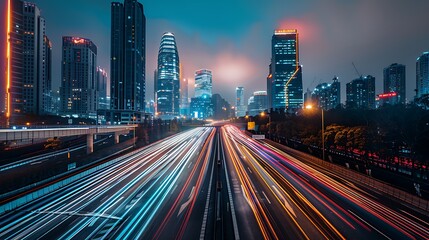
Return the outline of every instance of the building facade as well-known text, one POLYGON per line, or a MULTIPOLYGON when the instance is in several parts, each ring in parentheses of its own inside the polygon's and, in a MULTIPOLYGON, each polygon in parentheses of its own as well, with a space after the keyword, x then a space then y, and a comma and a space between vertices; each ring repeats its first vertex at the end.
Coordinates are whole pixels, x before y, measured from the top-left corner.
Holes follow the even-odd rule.
POLYGON ((233 117, 233 113, 231 107, 231 105, 219 94, 213 94, 212 97, 213 118, 215 120, 225 120, 230 118, 233 117))
POLYGON ((174 34, 169 32, 165 32, 162 37, 158 54, 158 58, 157 77, 155 89, 156 89, 156 101, 157 113, 161 118, 170 119, 180 115, 180 62, 174 34))
POLYGON ((267 78, 267 83, 268 101, 269 108, 278 109, 285 109, 289 112, 302 107, 303 103, 302 76, 302 68, 299 64, 299 48, 298 33, 296 29, 285 29, 283 30, 276 30, 272 38, 272 55, 269 74, 267 78))
POLYGON ((248 103, 248 109, 247 114, 251 116, 255 116, 260 114, 262 112, 266 111, 268 108, 268 103, 267 92, 265 91, 257 91, 253 93, 253 95, 249 98, 248 103))
POLYGON ((383 73, 384 79, 383 78, 384 88, 384 94, 388 94, 394 92, 396 98, 395 102, 391 102, 391 104, 402 103, 400 104, 405 104, 406 102, 406 69, 405 65, 395 63, 383 69, 383 73))
POLYGON ((195 72, 195 97, 197 98, 205 96, 209 98, 213 97, 212 96, 212 71, 207 69, 200 69, 195 72))
POLYGON ((236 117, 244 117, 246 114, 247 108, 245 104, 244 93, 244 87, 237 87, 236 90, 236 117))
POLYGON ((61 114, 66 116, 88 118, 96 118, 97 102, 97 81, 96 77, 97 61, 97 47, 91 40, 83 38, 64 36, 62 44, 63 48, 62 59, 62 74, 60 91, 61 105, 61 114))
POLYGON ((361 77, 350 82, 346 84, 346 108, 371 109, 375 109, 375 77, 369 75, 365 77, 361 77))
POLYGON ((332 83, 322 83, 316 86, 311 95, 311 99, 310 102, 320 108, 327 110, 333 109, 341 105, 341 87, 340 83, 336 77, 335 76, 332 83))
POLYGON ((429 94, 429 52, 424 52, 421 56, 417 58, 416 65, 416 98, 420 98, 428 94, 429 94))
MULTIPOLYGON (((143 5, 136 0, 125 0, 124 3, 116 2, 111 2, 111 71, 110 78, 111 82, 110 101, 110 109, 115 110, 115 114, 124 110, 125 116, 130 116, 129 112, 144 112, 145 108, 145 85, 146 45, 146 20, 143 5)), ((134 122, 134 119, 128 119, 125 117, 121 117, 126 122, 134 122)))
MULTIPOLYGON (((189 83, 188 79, 184 78, 181 80, 180 89, 181 98, 180 107, 180 115, 183 116, 189 116, 190 112, 189 95, 188 83, 189 83)), ((184 69, 181 69, 181 73, 183 70, 184 69)))
POLYGON ((41 16, 39 8, 33 3, 17 0, 8 0, 7 38, 6 77, 5 91, 1 93, 5 101, 4 108, 7 116, 28 114, 35 115, 42 115, 49 114, 49 103, 52 90, 51 87, 51 60, 52 44, 46 35, 46 27, 44 18, 41 16))

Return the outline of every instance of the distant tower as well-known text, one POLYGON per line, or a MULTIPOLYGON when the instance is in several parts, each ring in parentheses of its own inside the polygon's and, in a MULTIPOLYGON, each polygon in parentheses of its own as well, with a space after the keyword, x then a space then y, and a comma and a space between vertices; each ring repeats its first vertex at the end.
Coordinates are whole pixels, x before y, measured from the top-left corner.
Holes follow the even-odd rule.
POLYGON ((237 87, 236 90, 236 117, 242 117, 246 115, 246 108, 244 96, 244 87, 237 87))
MULTIPOLYGON (((111 2, 111 71, 110 75, 111 85, 111 109, 126 112, 132 112, 133 115, 137 112, 144 112, 145 108, 145 77, 146 49, 145 45, 146 35, 146 20, 143 5, 136 0, 125 0, 123 4, 118 2, 111 2)), ((125 114, 128 118, 126 122, 133 121, 130 114, 125 114)), ((121 119, 124 123, 124 118, 121 119)))
POLYGON ((302 76, 302 68, 299 64, 299 50, 298 33, 296 29, 287 29, 283 30, 276 30, 272 38, 272 57, 270 67, 270 73, 267 79, 267 88, 269 103, 269 108, 280 109, 285 109, 289 111, 293 111, 302 107, 303 103, 302 76))
POLYGON ((97 100, 98 98, 98 104, 97 109, 109 109, 110 107, 110 103, 111 102, 107 101, 107 74, 106 70, 100 67, 97 67, 96 77, 97 81, 97 89, 98 95, 97 100))
POLYGON ((417 58, 416 65, 416 85, 417 93, 416 97, 419 98, 423 96, 424 95, 429 94, 429 52, 424 52, 421 56, 417 58))
POLYGON ((405 102, 406 96, 405 98, 406 90, 406 69, 405 65, 394 63, 384 69, 383 73, 384 77, 384 93, 388 93, 395 92, 397 97, 397 103, 405 104, 405 102))
POLYGON ((62 50, 63 48, 62 59, 62 74, 60 91, 61 99, 61 113, 64 115, 75 116, 87 118, 92 118, 96 116, 97 104, 97 100, 96 87, 97 89, 96 69, 97 47, 91 40, 77 37, 70 37, 63 37, 62 50))
POLYGON ((195 97, 197 98, 205 96, 209 98, 211 98, 212 94, 212 74, 211 70, 205 69, 200 69, 195 72, 195 97))
POLYGON ((338 107, 341 103, 341 87, 340 83, 336 77, 335 76, 332 83, 322 83, 316 86, 311 95, 311 100, 309 101, 313 101, 317 104, 318 108, 321 108, 325 110, 329 110, 338 107))
POLYGON ((157 83, 156 89, 157 89, 156 95, 157 111, 163 118, 172 118, 180 115, 180 72, 179 57, 174 34, 169 32, 165 32, 162 37, 158 54, 157 83))

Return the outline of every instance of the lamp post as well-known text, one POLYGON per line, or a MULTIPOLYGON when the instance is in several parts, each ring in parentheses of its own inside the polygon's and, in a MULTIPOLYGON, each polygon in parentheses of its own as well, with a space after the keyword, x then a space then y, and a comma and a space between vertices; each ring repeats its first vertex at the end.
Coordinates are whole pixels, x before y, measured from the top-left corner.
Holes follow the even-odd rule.
MULTIPOLYGON (((325 160, 325 147, 324 130, 324 111, 322 107, 321 109, 321 125, 322 141, 322 158, 324 162, 325 160)), ((304 108, 308 109, 312 109, 313 107, 312 105, 308 105, 304 108)))
MULTIPOLYGON (((271 139, 271 118, 270 114, 267 113, 268 117, 268 138, 271 139)), ((261 116, 264 117, 266 113, 265 112, 261 112, 261 116)))

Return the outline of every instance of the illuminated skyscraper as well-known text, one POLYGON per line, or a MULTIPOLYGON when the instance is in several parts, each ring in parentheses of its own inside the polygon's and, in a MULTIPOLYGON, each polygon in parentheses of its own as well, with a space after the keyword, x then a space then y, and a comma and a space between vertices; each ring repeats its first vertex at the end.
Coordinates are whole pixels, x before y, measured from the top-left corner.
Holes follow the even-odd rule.
POLYGON ((246 107, 244 97, 244 87, 237 87, 236 90, 236 117, 242 117, 246 115, 246 107))
POLYGON ((137 112, 144 112, 145 108, 145 76, 146 50, 145 46, 146 34, 146 19, 144 13, 143 5, 136 0, 125 0, 123 4, 118 2, 111 2, 111 72, 110 76, 111 82, 111 109, 121 113, 121 122, 130 122, 137 112))
POLYGON ((51 54, 52 44, 46 35, 45 19, 41 17, 39 8, 33 3, 17 0, 10 0, 8 3, 8 17, 7 70, 6 87, 10 93, 6 95, 6 110, 7 115, 26 114, 33 114, 40 115, 47 114, 49 110, 51 90, 51 54))
POLYGON ((179 57, 174 34, 169 32, 163 34, 160 45, 158 56, 158 62, 156 88, 157 113, 164 118, 172 118, 180 115, 180 76, 179 57))
POLYGON ((303 101, 302 78, 302 68, 299 63, 298 33, 296 29, 288 29, 284 30, 276 30, 272 38, 272 57, 270 67, 270 73, 267 79, 267 88, 269 103, 269 108, 278 109, 285 109, 288 111, 294 111, 294 110, 302 107, 303 101))
POLYGON ((406 69, 405 65, 394 63, 384 69, 383 74, 384 72, 384 92, 385 94, 395 92, 396 94, 396 98, 394 103, 400 103, 405 104, 405 102, 406 96, 405 98, 406 90, 406 69))
POLYGON ((107 74, 106 70, 100 67, 97 67, 96 72, 96 79, 97 87, 96 87, 98 95, 97 100, 98 98, 98 104, 97 109, 108 109, 110 108, 109 103, 110 105, 110 101, 107 101, 107 74))
POLYGON ((206 96, 207 98, 211 98, 212 94, 212 71, 207 69, 200 69, 195 72, 195 97, 197 98, 206 96))
POLYGON ((265 91, 257 91, 253 93, 253 95, 249 98, 248 103, 248 115, 253 116, 259 115, 262 111, 263 112, 267 110, 267 92, 265 91))
POLYGON ((60 91, 61 101, 61 111, 62 115, 74 116, 88 118, 96 118, 97 102, 97 97, 96 90, 97 86, 96 69, 97 48, 91 40, 83 38, 73 37, 63 37, 62 70, 62 74, 60 91))
POLYGON ((429 52, 424 52, 421 56, 417 58, 416 65, 416 85, 417 93, 416 97, 419 98, 425 95, 429 94, 429 52))

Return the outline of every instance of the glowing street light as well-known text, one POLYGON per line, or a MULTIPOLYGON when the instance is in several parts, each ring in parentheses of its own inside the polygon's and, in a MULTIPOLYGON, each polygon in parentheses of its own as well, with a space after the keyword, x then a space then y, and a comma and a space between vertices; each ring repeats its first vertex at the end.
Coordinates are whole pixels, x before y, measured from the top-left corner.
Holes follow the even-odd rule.
MULTIPOLYGON (((322 158, 324 162, 325 160, 325 147, 324 130, 324 112, 323 108, 319 109, 321 110, 321 116, 322 132, 322 158)), ((312 105, 306 105, 305 108, 306 109, 310 110, 314 108, 313 107, 312 105)))

